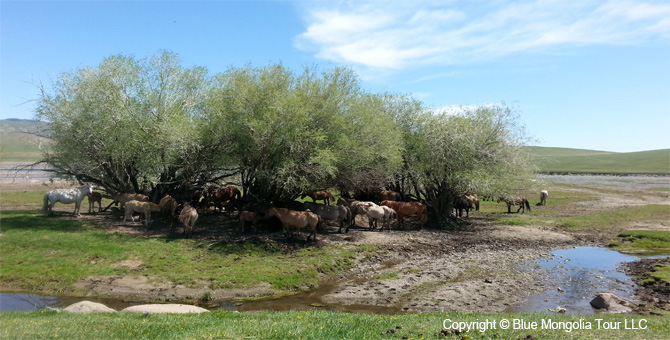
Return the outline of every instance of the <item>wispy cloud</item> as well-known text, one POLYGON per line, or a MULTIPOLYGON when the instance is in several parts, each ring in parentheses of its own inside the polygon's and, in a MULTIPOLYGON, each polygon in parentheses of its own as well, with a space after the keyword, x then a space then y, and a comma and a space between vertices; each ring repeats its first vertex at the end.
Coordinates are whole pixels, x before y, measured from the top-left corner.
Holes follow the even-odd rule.
POLYGON ((367 0, 344 2, 309 2, 305 6, 306 31, 296 38, 296 45, 303 50, 313 51, 317 57, 341 63, 378 69, 397 70, 412 66, 461 64, 494 59, 504 56, 531 51, 539 52, 558 47, 600 44, 633 44, 652 38, 667 39, 670 35, 670 5, 665 1, 587 1, 533 0, 509 2, 503 1, 389 1, 367 0))

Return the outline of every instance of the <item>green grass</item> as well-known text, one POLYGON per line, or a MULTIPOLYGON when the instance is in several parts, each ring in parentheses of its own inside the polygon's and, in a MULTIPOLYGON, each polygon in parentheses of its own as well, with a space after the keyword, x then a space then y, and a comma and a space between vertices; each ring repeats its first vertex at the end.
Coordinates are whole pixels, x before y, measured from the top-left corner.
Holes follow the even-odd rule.
POLYGON ((618 238, 610 243, 610 247, 615 249, 624 251, 628 250, 661 251, 670 249, 670 231, 664 231, 634 230, 630 230, 617 234, 618 238))
POLYGON ((132 275, 144 275, 158 282, 170 282, 195 287, 205 281, 211 289, 251 287, 269 282, 273 288, 284 290, 316 285, 322 273, 334 273, 351 267, 353 258, 367 250, 356 248, 350 249, 342 245, 319 247, 313 246, 291 251, 284 251, 269 244, 222 242, 214 243, 187 239, 149 238, 105 232, 93 224, 39 216, 37 211, 9 211, 2 214, 2 236, 0 240, 0 256, 2 263, 0 274, 0 288, 48 293, 74 293, 73 283, 83 278, 99 275, 129 275, 129 268, 111 266, 118 262, 129 259, 141 261, 143 266, 132 271, 132 275))
POLYGON ((5 312, 0 320, 0 338, 5 339, 323 339, 524 339, 529 336, 539 339, 666 339, 670 333, 670 318, 653 316, 609 315, 562 315, 535 313, 513 314, 441 313, 390 315, 353 314, 322 311, 239 313, 220 311, 201 314, 153 314, 149 315, 122 313, 104 314, 75 314, 39 311, 35 312, 5 312), (446 323, 449 327, 454 322, 481 322, 487 320, 491 322, 484 332, 472 329, 468 332, 457 333, 442 327, 446 323), (591 329, 579 329, 575 328, 549 329, 542 326, 550 320, 555 323, 574 324, 590 325, 591 329), (502 329, 503 320, 510 321, 511 329, 502 329), (618 325, 619 329, 604 329, 606 325, 618 325), (532 321, 536 323, 534 330, 531 325, 532 321))
POLYGON ((650 277, 656 281, 659 281, 670 282, 670 265, 659 265, 654 267, 654 271, 649 273, 650 277))
POLYGON ((667 221, 670 217, 670 206, 664 205, 647 205, 643 206, 626 208, 604 212, 598 212, 585 216, 564 217, 560 219, 563 226, 570 230, 577 231, 610 230, 614 227, 638 221, 667 221))
POLYGON ((670 174, 670 149, 666 149, 626 153, 613 153, 601 151, 574 149, 538 147, 527 147, 532 159, 542 172, 575 173, 635 173, 658 174, 670 174))

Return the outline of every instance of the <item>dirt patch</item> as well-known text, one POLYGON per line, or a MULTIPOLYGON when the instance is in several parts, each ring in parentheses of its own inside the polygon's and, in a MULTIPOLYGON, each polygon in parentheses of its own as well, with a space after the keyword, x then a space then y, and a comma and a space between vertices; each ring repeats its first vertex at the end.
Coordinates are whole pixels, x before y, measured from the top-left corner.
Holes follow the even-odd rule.
POLYGON ((155 282, 152 277, 142 276, 96 276, 86 278, 75 283, 76 288, 88 291, 91 294, 103 297, 114 297, 137 301, 186 302, 198 301, 202 299, 205 293, 209 295, 207 299, 230 299, 244 297, 259 297, 276 295, 280 292, 270 288, 270 284, 240 289, 209 289, 206 285, 196 288, 188 287, 181 285, 176 285, 170 282, 162 283, 155 282))
POLYGON ((661 259, 646 259, 625 263, 623 267, 626 274, 632 276, 638 285, 635 290, 638 298, 642 301, 637 308, 637 312, 648 314, 652 313, 656 310, 661 310, 670 311, 670 283, 664 281, 654 280, 649 280, 649 272, 653 271, 655 266, 660 265, 670 265, 670 258, 663 258, 661 259))

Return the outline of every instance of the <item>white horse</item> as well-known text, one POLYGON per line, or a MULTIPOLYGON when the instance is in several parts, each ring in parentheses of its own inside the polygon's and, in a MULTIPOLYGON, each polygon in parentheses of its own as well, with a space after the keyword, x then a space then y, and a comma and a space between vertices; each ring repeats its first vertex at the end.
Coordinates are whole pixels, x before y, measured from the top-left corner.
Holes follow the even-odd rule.
POLYGON ((58 202, 65 204, 75 203, 74 215, 79 216, 80 205, 82 201, 88 194, 93 192, 93 188, 91 185, 87 185, 71 189, 57 189, 45 193, 43 200, 42 213, 45 215, 52 215, 52 207, 58 202))
POLYGON ((547 199, 549 195, 547 190, 542 190, 540 194, 540 201, 539 205, 546 205, 546 199, 547 199))

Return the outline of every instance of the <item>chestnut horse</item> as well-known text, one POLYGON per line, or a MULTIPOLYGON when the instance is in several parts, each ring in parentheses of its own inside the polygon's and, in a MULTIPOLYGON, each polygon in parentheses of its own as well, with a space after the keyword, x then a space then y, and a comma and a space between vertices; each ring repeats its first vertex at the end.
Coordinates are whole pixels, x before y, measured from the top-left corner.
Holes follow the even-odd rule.
POLYGON ((388 200, 389 201, 396 201, 399 199, 400 195, 399 193, 394 191, 388 190, 382 190, 377 193, 377 197, 380 202, 388 200))
POLYGON ((409 216, 416 215, 422 224, 426 222, 427 218, 427 209, 425 205, 419 202, 404 202, 390 201, 386 200, 381 202, 381 205, 387 206, 395 210, 400 226, 404 226, 404 217, 409 216))

